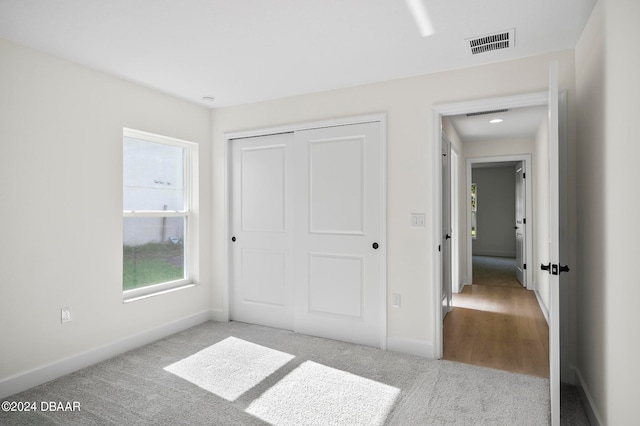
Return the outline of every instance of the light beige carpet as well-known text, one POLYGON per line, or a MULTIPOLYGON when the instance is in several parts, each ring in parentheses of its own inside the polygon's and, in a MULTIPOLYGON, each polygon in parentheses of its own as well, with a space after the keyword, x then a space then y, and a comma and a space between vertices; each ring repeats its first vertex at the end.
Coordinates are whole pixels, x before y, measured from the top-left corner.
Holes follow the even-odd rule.
POLYGON ((0 424, 5 425, 266 425, 442 425, 446 424, 543 425, 549 422, 549 381, 545 379, 446 361, 433 360, 248 324, 208 322, 151 344, 8 398, 9 401, 74 401, 80 403, 80 410, 69 412, 36 411, 28 412, 0 412, 0 424), (219 387, 217 381, 230 383, 219 387))

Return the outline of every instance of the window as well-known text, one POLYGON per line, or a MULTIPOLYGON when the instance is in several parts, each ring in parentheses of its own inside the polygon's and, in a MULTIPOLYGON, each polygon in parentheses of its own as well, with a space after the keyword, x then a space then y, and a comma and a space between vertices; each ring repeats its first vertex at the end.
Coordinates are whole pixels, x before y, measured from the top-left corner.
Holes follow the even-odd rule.
POLYGON ((123 290, 125 301, 193 284, 192 267, 196 257, 192 216, 194 200, 194 180, 192 172, 197 145, 187 142, 124 128, 123 137, 123 290))

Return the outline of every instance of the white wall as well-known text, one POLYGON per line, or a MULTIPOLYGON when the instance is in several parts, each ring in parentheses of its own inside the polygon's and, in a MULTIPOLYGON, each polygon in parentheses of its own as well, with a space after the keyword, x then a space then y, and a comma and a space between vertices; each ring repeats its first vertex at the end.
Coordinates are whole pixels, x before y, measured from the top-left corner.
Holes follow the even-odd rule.
POLYGON ((464 154, 465 152, 465 159, 484 157, 493 157, 526 154, 532 153, 534 144, 533 138, 525 138, 505 139, 498 139, 485 141, 469 142, 465 143, 464 154))
POLYGON ((472 182, 476 184, 477 196, 477 210, 476 214, 477 220, 476 237, 473 241, 473 255, 516 257, 516 247, 514 227, 515 223, 515 166, 502 167, 478 167, 472 169, 472 182))
POLYGON ((210 149, 209 110, 42 53, 0 40, 0 173, 2 209, 0 223, 0 322, 3 326, 0 356, 0 388, 11 377, 121 340, 208 310, 211 304, 209 261, 203 262, 198 272, 200 286, 130 303, 122 304, 122 131, 126 127, 191 141, 200 144, 200 203, 197 214, 200 225, 200 250, 203 259, 210 259, 210 149), (61 307, 72 306, 73 322, 61 324, 61 307))
POLYGON ((606 400, 605 339, 606 317, 605 305, 606 251, 605 243, 606 223, 605 184, 606 174, 604 158, 605 152, 605 86, 605 58, 603 5, 599 1, 576 47, 576 90, 579 104, 577 127, 580 148, 577 152, 577 191, 579 216, 577 221, 578 231, 578 263, 576 271, 578 275, 577 316, 579 324, 577 330, 577 354, 576 365, 579 377, 593 401, 593 408, 599 416, 607 416, 606 400))
POLYGON ((606 206, 606 224, 602 256, 606 261, 605 319, 605 354, 607 421, 611 425, 624 423, 637 418, 638 399, 634 392, 628 392, 640 383, 640 370, 637 366, 640 343, 638 336, 638 302, 640 298, 640 281, 636 267, 638 263, 638 243, 640 239, 640 228, 636 225, 640 206, 635 179, 637 175, 640 146, 638 134, 638 118, 640 94, 640 56, 637 44, 640 39, 640 3, 636 0, 608 0, 604 2, 605 8, 605 55, 606 59, 605 82, 605 144, 603 160, 606 173, 604 196, 601 200, 606 206))
POLYGON ((637 41, 640 37, 640 3, 634 0, 600 0, 575 50, 577 96, 580 107, 578 114, 579 149, 577 153, 578 237, 578 271, 577 316, 578 332, 577 367, 582 384, 588 392, 595 413, 605 425, 627 424, 637 419, 637 397, 632 391, 640 380, 637 358, 640 348, 637 330, 637 305, 640 295, 637 269, 637 247, 640 231, 635 224, 640 207, 634 178, 640 152, 637 128, 638 100, 640 96, 640 57, 637 53, 637 41))
MULTIPOLYGON (((388 113, 388 293, 398 293, 402 295, 403 304, 401 308, 388 307, 388 336, 397 342, 402 341, 431 351, 433 342, 433 273, 438 243, 431 228, 410 228, 410 214, 414 212, 426 212, 428 224, 432 224, 434 149, 432 145, 432 105, 547 90, 549 60, 558 59, 560 63, 560 85, 573 93, 574 70, 573 65, 573 50, 423 76, 403 79, 332 91, 239 106, 217 109, 212 112, 214 188, 214 235, 224 235, 224 184, 224 133, 229 132, 272 127, 290 123, 297 123, 380 112, 388 113)), ((215 308, 222 312, 226 270, 225 260, 222 254, 228 242, 217 239, 214 246, 213 266, 215 271, 213 294, 215 308)), ((465 157, 469 155, 465 146, 465 157)))

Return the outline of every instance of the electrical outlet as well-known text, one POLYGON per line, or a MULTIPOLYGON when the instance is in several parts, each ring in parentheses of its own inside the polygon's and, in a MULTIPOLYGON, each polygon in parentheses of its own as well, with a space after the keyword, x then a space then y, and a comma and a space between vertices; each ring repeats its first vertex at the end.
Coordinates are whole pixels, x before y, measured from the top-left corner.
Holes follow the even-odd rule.
POLYGON ((71 307, 64 307, 62 308, 61 309, 61 323, 64 323, 72 321, 72 314, 71 307))
POLYGON ((401 295, 399 294, 393 293, 392 296, 392 307, 397 307, 398 309, 401 305, 401 295))

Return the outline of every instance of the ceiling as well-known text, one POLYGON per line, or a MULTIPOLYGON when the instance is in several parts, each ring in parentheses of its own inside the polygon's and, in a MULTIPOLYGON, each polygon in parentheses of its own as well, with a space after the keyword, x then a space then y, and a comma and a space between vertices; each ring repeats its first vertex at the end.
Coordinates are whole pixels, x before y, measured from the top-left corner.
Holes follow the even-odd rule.
POLYGON ((464 114, 455 116, 448 117, 453 126, 463 142, 477 142, 492 139, 529 138, 535 136, 539 128, 543 118, 547 112, 547 105, 539 106, 515 108, 505 111, 472 116, 468 116, 464 114), (493 124, 488 121, 498 118, 503 119, 500 123, 493 124))
POLYGON ((435 33, 427 37, 421 36, 406 0, 42 0, 0 0, 0 37, 210 107, 226 106, 321 91, 511 59, 574 47, 596 0, 422 0, 428 11, 435 33), (515 28, 515 47, 476 55, 470 53, 466 39, 515 28), (215 102, 203 102, 205 96, 215 96, 215 102))

